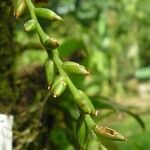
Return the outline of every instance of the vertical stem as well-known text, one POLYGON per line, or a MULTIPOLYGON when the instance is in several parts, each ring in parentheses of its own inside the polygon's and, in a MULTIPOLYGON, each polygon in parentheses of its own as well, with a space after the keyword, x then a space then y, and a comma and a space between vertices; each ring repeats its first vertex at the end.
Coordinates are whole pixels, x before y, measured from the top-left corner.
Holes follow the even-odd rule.
MULTIPOLYGON (((63 63, 59 57, 59 54, 57 49, 56 49, 52 51, 53 56, 53 60, 56 65, 58 70, 60 74, 66 77, 67 81, 67 83, 72 94, 76 102, 79 100, 79 95, 78 90, 70 79, 67 74, 63 69, 62 67, 62 63, 63 63)), ((29 9, 31 16, 31 18, 37 21, 37 32, 39 36, 42 43, 43 45, 44 43, 49 37, 43 30, 39 23, 34 10, 36 9, 33 4, 31 0, 26 0, 27 5, 29 9)), ((92 130, 95 125, 95 123, 91 117, 90 115, 85 115, 85 118, 84 118, 87 125, 90 130, 92 130)), ((47 100, 47 97, 46 98, 47 100)))
POLYGON ((59 57, 58 50, 57 49, 53 51, 53 59, 57 67, 59 72, 60 72, 60 74, 65 76, 66 77, 69 88, 75 99, 77 99, 79 94, 78 91, 78 90, 72 82, 68 76, 62 68, 62 66, 61 68, 62 62, 59 57))
POLYGON ((49 39, 49 37, 43 30, 41 26, 38 22, 38 19, 37 18, 34 10, 36 9, 31 1, 32 0, 26 0, 26 3, 28 7, 30 12, 31 18, 37 21, 37 32, 39 36, 42 43, 44 44, 47 39, 49 39))

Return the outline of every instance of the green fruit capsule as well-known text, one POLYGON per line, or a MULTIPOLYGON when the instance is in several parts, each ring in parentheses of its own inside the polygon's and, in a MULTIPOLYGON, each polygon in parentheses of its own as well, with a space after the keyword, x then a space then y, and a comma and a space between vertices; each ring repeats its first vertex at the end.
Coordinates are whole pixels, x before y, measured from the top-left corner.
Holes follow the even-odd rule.
POLYGON ((76 129, 76 133, 77 139, 81 148, 83 148, 83 146, 85 143, 87 138, 88 132, 87 131, 87 127, 83 117, 79 117, 78 121, 77 119, 76 129))
POLYGON ((16 18, 20 17, 23 13, 26 7, 26 4, 25 0, 18 0, 15 8, 14 15, 16 18))
POLYGON ((92 115, 96 115, 96 111, 92 103, 91 104, 91 100, 88 98, 87 94, 80 90, 79 91, 79 95, 78 102, 77 103, 79 108, 84 112, 92 115))
POLYGON ((43 42, 45 49, 46 49, 48 53, 52 50, 57 48, 59 45, 58 41, 52 38, 47 39, 44 43, 43 42))
POLYGON ((78 98, 76 101, 76 104, 79 109, 83 112, 89 114, 91 114, 92 111, 91 108, 88 103, 87 100, 81 97, 82 98, 78 98))
POLYGON ((100 144, 98 140, 96 139, 91 139, 87 145, 87 150, 100 150, 100 144))
POLYGON ((91 111, 90 114, 95 115, 96 115, 97 112, 94 107, 91 101, 87 95, 87 94, 80 90, 79 89, 79 93, 80 97, 81 97, 87 101, 88 108, 89 106, 91 111))
POLYGON ((100 144, 100 150, 108 150, 104 145, 100 144))
POLYGON ((32 19, 32 20, 27 21, 24 25, 24 29, 27 33, 28 32, 35 30, 37 22, 36 21, 32 19))
POLYGON ((63 76, 59 76, 55 78, 57 79, 54 80, 53 86, 52 84, 52 89, 51 89, 53 93, 54 97, 55 98, 59 96, 63 93, 66 88, 67 83, 66 82, 66 78, 63 76))
POLYGON ((46 63, 45 68, 45 72, 48 84, 49 85, 51 85, 53 81, 55 73, 54 72, 54 62, 53 61, 49 59, 46 63))
POLYGON ((35 12, 37 16, 42 18, 50 20, 55 20, 53 21, 57 20, 61 20, 62 22, 62 18, 59 16, 54 12, 46 8, 35 8, 35 12))
POLYGON ((62 66, 65 71, 69 73, 73 73, 78 74, 88 75, 89 73, 84 66, 80 65, 79 64, 75 62, 68 61, 64 63, 63 62, 62 66))
POLYGON ((78 108, 83 112, 88 114, 92 114, 96 112, 93 112, 93 108, 91 106, 89 102, 89 100, 86 96, 85 98, 85 95, 82 94, 84 93, 79 90, 79 94, 77 98, 75 99, 76 101, 75 102, 78 108))
POLYGON ((110 128, 106 127, 100 127, 96 125, 94 128, 94 132, 98 135, 109 140, 116 141, 126 141, 125 137, 123 136, 119 133, 110 128))

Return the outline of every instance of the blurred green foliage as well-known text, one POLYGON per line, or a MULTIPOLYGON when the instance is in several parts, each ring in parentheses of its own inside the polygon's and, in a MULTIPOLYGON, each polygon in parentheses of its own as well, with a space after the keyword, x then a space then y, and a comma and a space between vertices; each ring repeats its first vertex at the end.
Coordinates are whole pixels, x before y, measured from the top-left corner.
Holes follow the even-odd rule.
MULTIPOLYGON (((83 89, 91 98, 100 111, 107 111, 104 116, 98 116, 95 120, 101 124, 106 117, 110 121, 107 123, 114 122, 108 116, 116 115, 125 112, 133 116, 141 125, 144 128, 143 122, 139 116, 133 113, 128 109, 109 100, 110 99, 125 99, 138 96, 138 86, 144 82, 149 82, 150 76, 149 60, 150 58, 150 27, 150 21, 148 18, 150 14, 149 4, 149 0, 108 0, 110 1, 102 0, 67 0, 63 1, 59 0, 50 0, 44 3, 38 3, 36 0, 36 5, 47 7, 57 12, 64 20, 64 22, 57 22, 53 23, 39 20, 47 33, 56 38, 62 43, 59 49, 60 55, 63 60, 72 60, 85 65, 92 74, 85 78, 72 75, 71 78, 79 89, 83 89)), ((28 34, 23 31, 23 24, 28 18, 27 10, 20 19, 16 21, 12 15, 13 10, 11 1, 3 1, 0 5, 0 30, 2 34, 0 34, 0 45, 1 49, 0 54, 1 65, 0 70, 0 112, 10 112, 15 115, 14 140, 14 149, 18 150, 23 149, 35 150, 47 149, 70 150, 79 149, 77 140, 75 134, 75 123, 79 115, 76 109, 70 100, 72 98, 67 89, 61 97, 56 99, 51 97, 43 107, 43 100, 47 92, 47 85, 44 72, 44 67, 47 57, 47 55, 40 44, 38 37, 32 33, 28 34)), ((134 149, 142 150, 147 150, 140 140, 144 141, 150 137, 146 134, 143 139, 133 136, 136 132, 132 127, 132 132, 129 137, 133 137, 133 141, 137 140, 141 143, 140 147, 134 149)), ((130 147, 134 148, 129 144, 120 144, 116 143, 109 149, 125 149, 130 147)), ((134 124, 128 125, 128 121, 126 123, 115 127, 121 130, 127 124, 129 128, 134 124)), ((109 148, 110 143, 104 141, 104 145, 109 148)), ((132 110, 138 112, 137 108, 132 110)))

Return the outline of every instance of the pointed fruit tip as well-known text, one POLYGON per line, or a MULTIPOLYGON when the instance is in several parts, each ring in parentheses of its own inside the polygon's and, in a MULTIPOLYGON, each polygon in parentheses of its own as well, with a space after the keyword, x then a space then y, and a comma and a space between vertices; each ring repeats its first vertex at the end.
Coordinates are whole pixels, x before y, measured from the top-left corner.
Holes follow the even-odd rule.
POLYGON ((57 15, 55 18, 55 19, 60 21, 64 21, 61 17, 57 15))

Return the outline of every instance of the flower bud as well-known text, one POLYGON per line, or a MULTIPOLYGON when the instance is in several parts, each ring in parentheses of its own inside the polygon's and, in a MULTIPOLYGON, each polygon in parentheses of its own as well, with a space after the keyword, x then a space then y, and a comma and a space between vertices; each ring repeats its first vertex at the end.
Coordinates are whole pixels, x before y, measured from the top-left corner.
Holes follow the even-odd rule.
MULTIPOLYGON (((89 107, 90 108, 90 114, 96 115, 96 111, 90 99, 89 99, 89 97, 87 96, 87 94, 80 90, 79 91, 80 98, 84 99, 84 101, 86 101, 86 104, 87 106, 86 107, 89 107)), ((81 102, 82 102, 82 101, 81 102)), ((85 106, 84 107, 85 107, 85 106)))
POLYGON ((90 101, 88 97, 84 95, 85 93, 79 90, 79 94, 77 98, 76 97, 75 102, 78 108, 83 112, 89 114, 95 114, 95 111, 93 110, 95 110, 93 106, 92 106, 90 101))
POLYGON ((46 49, 48 53, 52 50, 57 48, 59 45, 58 41, 52 38, 47 39, 44 43, 43 42, 45 49, 46 49))
POLYGON ((125 137, 123 136, 119 133, 110 128, 106 127, 100 127, 96 125, 94 128, 94 132, 98 135, 100 135, 100 136, 109 140, 118 141, 126 141, 125 137))
POLYGON ((35 12, 37 16, 45 19, 52 20, 62 20, 62 18, 52 11, 46 8, 35 8, 35 12))
POLYGON ((87 150, 100 150, 100 142, 96 139, 91 139, 87 145, 87 150))
POLYGON ((53 61, 49 59, 46 64, 45 67, 45 72, 48 84, 48 85, 52 85, 51 84, 53 81, 55 72, 54 74, 54 62, 53 61))
POLYGON ((83 118, 84 117, 79 117, 78 121, 77 119, 76 129, 76 133, 77 139, 79 143, 81 148, 83 148, 81 147, 85 144, 87 137, 87 127, 85 122, 83 118))
POLYGON ((24 24, 24 30, 27 32, 33 31, 36 27, 37 22, 34 20, 32 19, 28 21, 24 24))
POLYGON ((108 150, 107 147, 103 146, 105 145, 100 144, 100 150, 108 150))
POLYGON ((14 15, 16 18, 17 18, 22 15, 25 9, 26 5, 26 4, 25 0, 18 0, 15 8, 14 15))
POLYGON ((82 98, 77 100, 79 100, 79 102, 77 102, 77 105, 79 109, 85 113, 90 114, 91 114, 91 109, 87 101, 88 100, 86 100, 82 98))
POLYGON ((59 96, 63 93, 66 88, 67 83, 66 82, 66 78, 63 76, 57 76, 55 80, 54 81, 53 85, 52 86, 52 90, 54 97, 55 98, 59 96))
POLYGON ((66 72, 71 73, 79 74, 88 75, 89 73, 84 66, 80 65, 79 64, 75 62, 67 61, 68 62, 64 62, 62 65, 63 68, 66 72))

